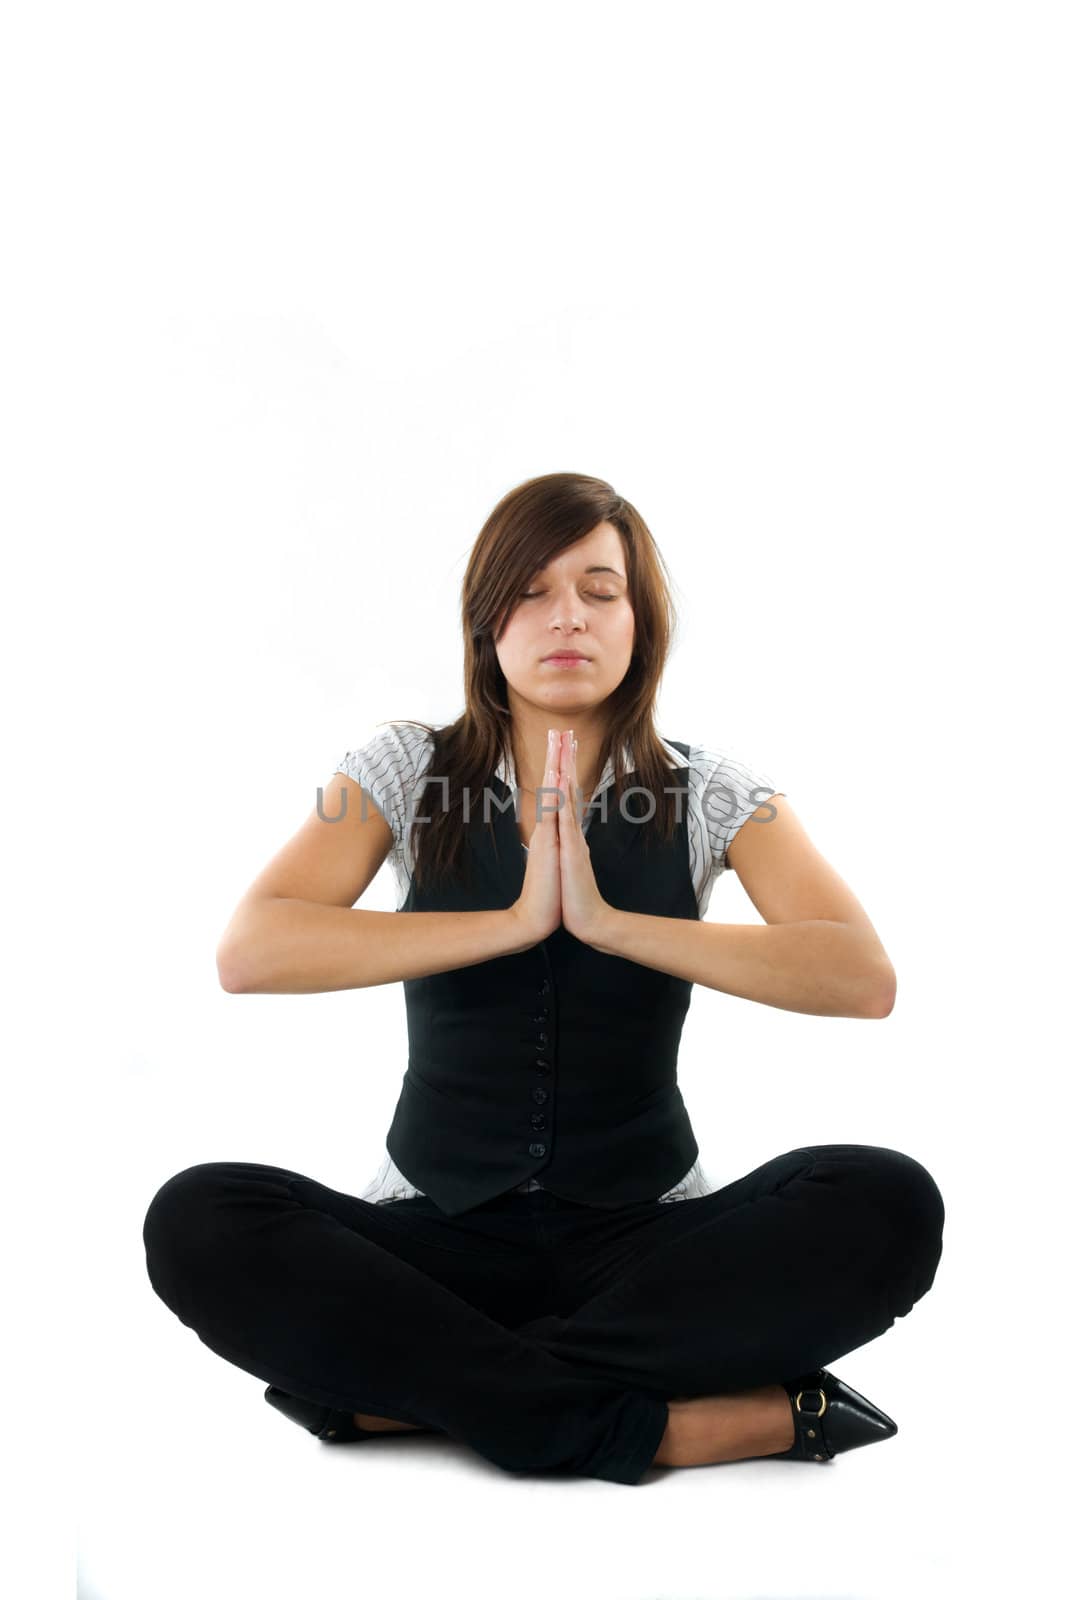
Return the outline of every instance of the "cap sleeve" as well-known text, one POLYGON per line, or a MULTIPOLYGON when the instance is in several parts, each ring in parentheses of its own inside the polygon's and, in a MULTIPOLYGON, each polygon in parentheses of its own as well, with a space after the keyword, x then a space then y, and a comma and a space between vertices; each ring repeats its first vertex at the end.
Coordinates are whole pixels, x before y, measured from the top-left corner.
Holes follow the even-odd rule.
POLYGON ((375 731, 363 745, 346 753, 335 770, 350 777, 368 792, 386 820, 393 835, 395 851, 402 852, 404 834, 408 819, 410 804, 422 760, 428 755, 426 738, 395 724, 388 724, 375 731))
POLYGON ((712 859, 713 875, 732 868, 726 857, 729 846, 745 823, 758 811, 760 819, 770 817, 764 805, 772 796, 786 792, 779 789, 765 771, 719 751, 710 751, 709 778, 703 793, 703 805, 712 859))

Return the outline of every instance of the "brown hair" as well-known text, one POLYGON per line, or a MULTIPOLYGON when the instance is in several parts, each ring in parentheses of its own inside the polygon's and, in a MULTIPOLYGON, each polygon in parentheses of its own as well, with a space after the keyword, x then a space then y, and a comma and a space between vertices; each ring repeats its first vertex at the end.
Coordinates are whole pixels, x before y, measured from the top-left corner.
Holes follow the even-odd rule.
MULTIPOLYGON (((635 619, 635 644, 628 673, 609 698, 610 719, 599 758, 601 774, 609 758, 615 762, 615 790, 608 798, 609 817, 633 779, 655 798, 655 813, 635 830, 667 839, 675 825, 677 796, 663 793, 671 771, 653 724, 657 693, 676 624, 676 613, 661 557, 647 525, 635 508, 603 480, 575 473, 552 473, 525 481, 507 493, 488 516, 470 552, 461 590, 465 709, 455 722, 439 728, 415 721, 429 732, 435 745, 424 775, 434 778, 416 793, 415 814, 411 836, 418 888, 449 875, 467 873, 466 816, 483 815, 482 799, 504 754, 512 759, 511 718, 504 677, 493 641, 537 570, 606 521, 617 529, 626 551, 628 592, 635 619), (620 756, 628 743, 637 773, 620 773, 620 756)), ((622 809, 629 818, 646 816, 653 802, 639 794, 622 809)), ((493 800, 488 823, 493 844, 493 800)))

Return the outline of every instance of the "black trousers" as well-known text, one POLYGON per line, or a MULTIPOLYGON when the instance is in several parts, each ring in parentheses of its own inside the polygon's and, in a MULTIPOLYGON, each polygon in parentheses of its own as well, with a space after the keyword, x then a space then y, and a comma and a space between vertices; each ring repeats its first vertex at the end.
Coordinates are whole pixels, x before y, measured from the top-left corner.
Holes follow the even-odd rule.
POLYGON ((296 1172, 253 1162, 211 1162, 190 1167, 167 1179, 151 1201, 142 1230, 151 1285, 169 1308, 216 1354, 265 1382, 317 1403, 437 1427, 510 1473, 570 1473, 635 1485, 652 1462, 666 1427, 669 1398, 716 1394, 790 1379, 879 1337, 931 1287, 941 1253, 944 1207, 928 1170, 906 1154, 884 1147, 841 1144, 792 1149, 705 1197, 604 1211, 561 1199, 547 1191, 511 1192, 458 1217, 448 1217, 422 1196, 374 1205, 296 1172))

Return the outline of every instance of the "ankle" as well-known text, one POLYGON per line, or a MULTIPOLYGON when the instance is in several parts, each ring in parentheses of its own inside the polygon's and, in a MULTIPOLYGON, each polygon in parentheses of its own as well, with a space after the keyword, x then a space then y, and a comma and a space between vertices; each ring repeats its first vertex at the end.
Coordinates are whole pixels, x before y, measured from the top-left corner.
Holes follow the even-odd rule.
POLYGON ((360 1413, 352 1413, 355 1426, 368 1431, 416 1431, 419 1425, 379 1416, 360 1413))
POLYGON ((669 1402, 669 1419, 654 1461, 660 1465, 681 1466, 701 1465, 775 1454, 791 1449, 795 1437, 790 1399, 782 1384, 772 1384, 745 1391, 669 1402))

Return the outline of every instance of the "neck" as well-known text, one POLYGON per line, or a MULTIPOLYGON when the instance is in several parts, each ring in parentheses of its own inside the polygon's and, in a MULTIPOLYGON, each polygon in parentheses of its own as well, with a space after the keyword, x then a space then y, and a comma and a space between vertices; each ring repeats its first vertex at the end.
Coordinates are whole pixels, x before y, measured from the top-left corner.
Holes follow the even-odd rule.
POLYGON ((558 711, 540 714, 528 725, 521 723, 514 727, 512 734, 513 767, 517 777, 517 786, 526 794, 534 796, 546 783, 543 775, 547 749, 547 728, 552 726, 561 731, 571 728, 578 743, 575 767, 575 784, 587 797, 593 793, 602 773, 603 732, 584 715, 558 711))

